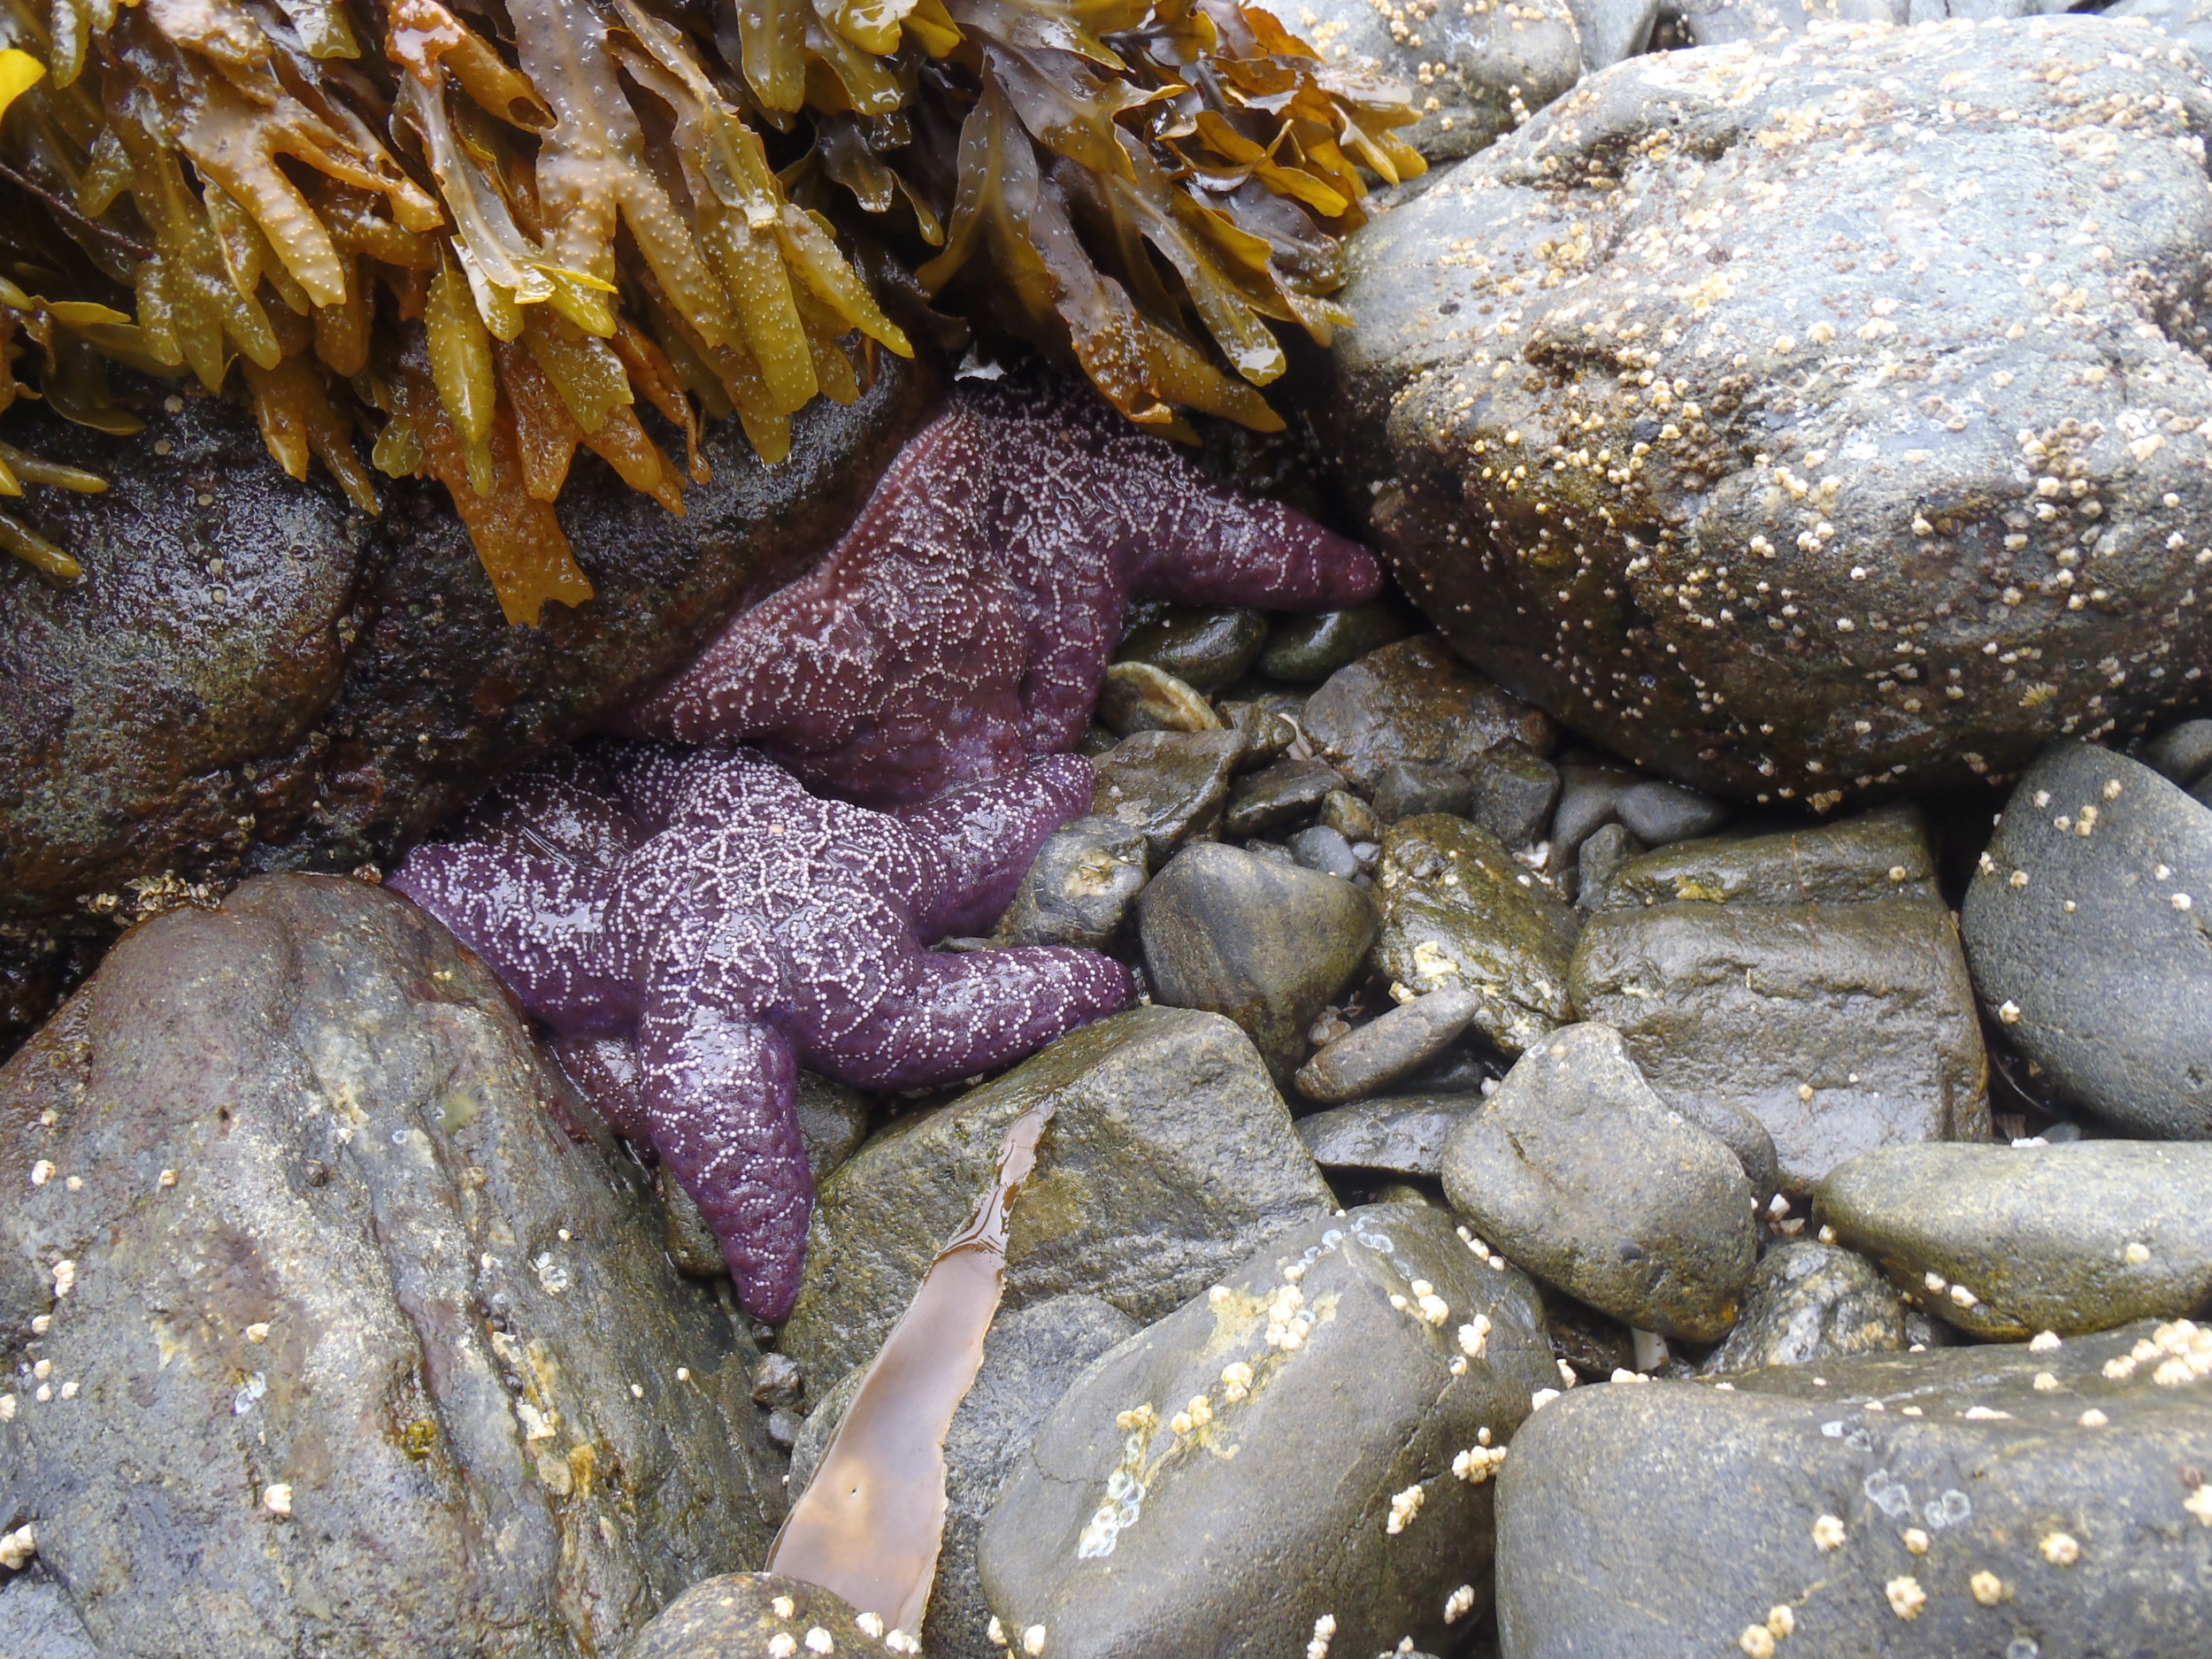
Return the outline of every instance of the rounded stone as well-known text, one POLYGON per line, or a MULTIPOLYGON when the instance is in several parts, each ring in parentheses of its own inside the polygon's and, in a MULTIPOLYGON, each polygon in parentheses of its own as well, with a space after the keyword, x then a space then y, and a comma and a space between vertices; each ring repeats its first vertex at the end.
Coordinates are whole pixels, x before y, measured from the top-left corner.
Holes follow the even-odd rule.
POLYGON ((1371 652, 1403 638, 1413 631, 1414 622, 1402 606, 1390 601, 1375 601, 1360 606, 1309 614, 1279 616, 1273 620, 1264 650, 1258 660, 1259 672, 1271 679, 1298 684, 1318 683, 1371 652))
POLYGON ((1202 693, 1211 693, 1240 679, 1258 657, 1270 638, 1268 620, 1257 611, 1240 607, 1198 607, 1161 604, 1146 608, 1148 612, 1125 634, 1115 657, 1118 661, 1145 663, 1177 678, 1202 693))
POLYGON ((1048 945, 1103 949, 1119 934, 1131 903, 1146 883, 1147 842, 1142 829, 1111 818, 1087 816, 1063 826, 1044 841, 999 926, 996 941, 1013 946, 1048 945))
POLYGON ((1647 780, 1624 790, 1613 804, 1618 821, 1647 846, 1658 847, 1708 834, 1722 826, 1729 816, 1727 806, 1698 791, 1661 780, 1647 780))

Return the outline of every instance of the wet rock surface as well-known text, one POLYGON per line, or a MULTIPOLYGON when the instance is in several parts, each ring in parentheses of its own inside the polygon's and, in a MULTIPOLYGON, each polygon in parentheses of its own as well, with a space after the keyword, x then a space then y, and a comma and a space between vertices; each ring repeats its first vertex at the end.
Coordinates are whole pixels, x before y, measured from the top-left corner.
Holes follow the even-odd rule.
POLYGON ((1322 1049, 1296 1073, 1298 1092, 1309 1100, 1333 1104, 1368 1096, 1419 1068, 1448 1048, 1472 1022, 1482 1007, 1479 997, 1461 985, 1450 984, 1403 1002, 1322 1049))
POLYGON ((1251 666, 1269 641, 1269 624, 1258 611, 1238 607, 1193 607, 1161 604, 1146 607, 1135 617, 1117 653, 1117 660, 1147 663, 1202 693, 1211 694, 1238 679, 1251 666))
POLYGON ((1471 1023, 1509 1053, 1519 1052, 1570 1017, 1566 983, 1578 924, 1575 914, 1493 836, 1464 819, 1435 814, 1402 821, 1386 832, 1379 882, 1383 921, 1373 955, 1377 972, 1415 995, 1454 986, 1472 994, 1480 1003, 1471 1023))
POLYGON ((105 495, 56 495, 41 511, 88 572, 66 590, 42 584, 13 558, 0 572, 10 625, 0 632, 0 921, 59 914, 139 878, 205 879, 273 867, 344 870, 391 858, 516 760, 572 736, 690 659, 735 610, 798 574, 847 526, 898 447, 931 411, 936 382, 925 369, 887 357, 872 386, 849 408, 820 402, 794 419, 792 455, 772 468, 760 462, 733 423, 711 423, 702 441, 714 481, 688 490, 682 519, 618 482, 594 456, 580 457, 561 513, 597 596, 582 607, 549 606, 538 628, 511 628, 442 489, 380 479, 382 518, 363 518, 324 477, 295 483, 271 465, 250 412, 227 401, 191 396, 133 438, 109 438, 27 411, 12 441, 65 456, 111 480, 105 495))
POLYGON ((1631 903, 1640 892, 1659 902, 1598 913, 1582 931, 1571 972, 1576 1011, 1619 1029, 1641 1071, 1662 1097, 1690 1114, 1700 1101, 1726 1102, 1755 1116, 1772 1138, 1784 1189, 1800 1194, 1845 1157, 1884 1145, 1989 1138, 1985 1053, 1954 920, 1939 899, 1881 897, 1852 902, 1760 902, 1791 891, 1858 891, 1866 879, 1902 890, 1913 886, 1909 864, 1863 877, 1847 872, 1832 888, 1801 876, 1802 849, 1819 832, 1665 849, 1628 864, 1608 886, 1608 903, 1631 903), (1694 897, 1659 900, 1669 887, 1694 897))
POLYGON ((1563 1026, 1520 1058, 1485 1107, 1455 1129, 1442 1150, 1441 1172, 1447 1196, 1474 1229, 1515 1264, 1637 1329, 1695 1340, 1717 1340, 1736 1319, 1736 1297, 1758 1259, 1753 1194, 1740 1163, 1725 1145, 1666 1106, 1641 1079, 1616 1031, 1596 1025, 1563 1026))
POLYGON ((2094 734, 2182 699, 2212 657, 2196 566, 2166 549, 2212 545, 2199 418, 2212 380, 2175 282, 2212 237, 2212 204, 2191 139, 2212 122, 2201 68, 2134 24, 2072 18, 1810 35, 1778 50, 1657 53, 1589 81, 1353 240, 1346 302, 1362 319, 1335 351, 1346 477, 1410 595, 1475 664, 1579 730, 1678 781, 1731 796, 1829 802, 1856 790, 1964 784, 2017 769, 2055 736, 2094 734), (2141 214, 2107 225, 2108 179, 2132 173, 2141 214), (2066 240, 2085 216, 2106 226, 2087 245, 2066 240), (1942 128, 1940 157, 1907 134, 1942 128))
POLYGON ((1453 1132, 1484 1105, 1479 1094, 1402 1096, 1372 1100, 1312 1113, 1297 1119, 1296 1130, 1317 1163, 1327 1168, 1364 1169, 1432 1179, 1441 1172, 1443 1147, 1453 1132))
POLYGON ((2107 1329, 2144 1317, 2177 1317, 2212 1310, 2212 1146, 2101 1141, 2047 1147, 1917 1147, 1870 1153, 1838 1166, 1816 1188, 1816 1213, 1842 1243, 1878 1263, 1918 1305, 1977 1337, 2016 1340, 2047 1329, 2063 1335, 2107 1329))
POLYGON ((37 1531, 36 1564, 0 1598, 47 1584, 100 1653, 576 1655, 611 1652, 688 1583, 759 1559, 783 1509, 780 1462, 764 1441, 749 1388, 757 1351, 726 1293, 680 1279, 661 1251, 662 1216, 649 1185, 534 1043, 484 965, 408 902, 347 879, 281 876, 247 883, 218 910, 174 910, 128 935, 90 983, 0 1074, 0 1223, 8 1370, 0 1506, 37 1531))
POLYGON ((1706 1383, 1660 1382, 1577 1389, 1535 1414, 1516 1437, 1500 1479, 1498 1605, 1502 1652, 1524 1659, 1604 1654, 1778 1654, 1830 1658, 2120 1653, 2181 1659, 2201 1647, 2202 1588, 2212 1561, 2202 1471, 2212 1463, 2212 1333, 2140 1325, 2044 1349, 1987 1346, 1771 1368, 1732 1378, 1732 1393, 1706 1383), (2147 1363, 2123 1382, 2102 1371, 2140 1342, 2180 1363, 2172 1384, 2151 1382, 2147 1363), (1591 1502, 1593 1492, 1634 1493, 1634 1502, 1591 1502))
POLYGON ((1142 830, 1113 818, 1093 816, 1077 819, 1054 833, 1041 848, 998 928, 999 941, 1013 946, 1049 945, 1103 949, 1122 932, 1131 904, 1146 881, 1148 845, 1142 830))
POLYGON ((1270 680, 1302 684, 1320 682, 1356 660, 1414 632, 1409 611, 1394 601, 1376 601, 1364 605, 1330 611, 1275 618, 1257 667, 1270 680))
POLYGON ((2049 1071, 2061 1087, 2101 1115, 2137 1133, 2185 1139, 2212 1136, 2212 962, 2205 931, 2212 922, 2212 811, 2145 766, 2107 750, 2069 742, 2039 757, 2014 792, 1966 896, 1961 922, 1982 1004, 2021 1050, 2049 1071))
POLYGON ((1384 769, 1396 761, 1463 770, 1480 753, 1507 740, 1517 741, 1535 755, 1549 754, 1556 733, 1547 716, 1507 694, 1467 667, 1434 635, 1422 635, 1377 649, 1333 675, 1305 705, 1301 728, 1319 756, 1345 774, 1363 795, 1371 795, 1384 769))
POLYGON ((722 1655, 779 1653, 891 1655, 904 1649, 887 1645, 881 1618, 864 1623, 860 1614, 833 1592, 795 1578, 766 1572, 741 1572, 708 1578, 690 1587, 622 1650, 621 1659, 719 1659, 722 1655))
POLYGON ((1441 1651, 1487 1595, 1492 1457, 1528 1412, 1531 1393, 1556 1379, 1533 1288, 1516 1271, 1494 1271, 1455 1235, 1445 1211, 1425 1203, 1367 1206, 1289 1231, 1197 1298, 1094 1363, 1053 1409, 985 1525, 979 1559, 985 1595, 1009 1631, 1044 1626, 1044 1651, 1066 1656, 1183 1652, 1200 1632, 1212 1651, 1238 1656, 1295 1653, 1326 1632, 1339 1652, 1441 1651))
POLYGON ((1139 1321, 1161 1317, 1271 1233, 1329 1209, 1332 1200, 1250 1041, 1225 1018, 1158 1006, 1118 1016, 1078 1031, 992 1083, 884 1129, 818 1189, 802 1294, 780 1344, 811 1377, 833 1378, 874 1354, 937 1252, 964 1222, 978 1194, 986 1189, 1005 1127, 1028 1108, 1049 1099, 1056 1110, 1010 1224, 1004 1310, 1078 1291, 1100 1297, 1139 1321))
POLYGON ((1151 868, 1163 868, 1176 849, 1191 840, 1203 838, 1217 827, 1227 800, 1231 779, 1242 752, 1242 740, 1235 731, 1163 732, 1140 733, 1098 756, 1093 812, 1143 833, 1151 868))
POLYGON ((1246 1031, 1275 1075, 1286 1081, 1306 1057, 1308 1027, 1358 969, 1377 933, 1373 907, 1364 894, 1339 878, 1225 845, 1202 844, 1184 849, 1147 887, 1136 903, 1145 968, 1155 998, 1162 1003, 1225 1015, 1246 1031))
POLYGON ((1738 1322, 1702 1369, 1717 1376, 1774 1365, 1803 1365, 1906 1348, 1904 1309, 1899 1294, 1867 1259, 1852 1250, 1811 1239, 1782 1244, 1764 1256, 1741 1293, 1738 1322))
MULTIPOLYGON (((921 1635, 925 1653, 944 1659, 1000 1659, 1005 1647, 988 1639, 990 1612, 977 1578, 976 1549, 983 1522, 1050 1409, 1090 1363, 1140 1329, 1127 1315, 1093 1295, 1072 1294, 1002 1314, 991 1327, 976 1380, 954 1417, 945 1444, 948 1512, 937 1573, 921 1635)), ((857 1367, 810 1417, 794 1450, 790 1481, 795 1497, 805 1488, 864 1372, 857 1367)))
POLYGON ((1833 824, 1799 827, 1770 833, 1688 841, 1634 856, 1609 878, 1601 910, 1688 901, 1780 905, 1847 902, 1896 898, 1932 900, 1939 898, 1932 853, 1917 809, 1899 804, 1833 824))

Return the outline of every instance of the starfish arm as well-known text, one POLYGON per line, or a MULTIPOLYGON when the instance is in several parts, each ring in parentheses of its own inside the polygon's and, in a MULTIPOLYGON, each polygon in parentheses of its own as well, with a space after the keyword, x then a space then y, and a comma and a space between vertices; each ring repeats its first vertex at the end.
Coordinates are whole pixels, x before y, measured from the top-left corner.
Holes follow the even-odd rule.
POLYGON ((813 1190, 795 1111, 796 1067, 791 1045, 779 1031, 743 1014, 696 1003, 677 995, 650 1002, 637 1033, 641 1097, 655 1149, 690 1195, 720 1244, 741 1301, 757 1317, 776 1322, 787 1315, 799 1290, 813 1190))
POLYGON ((1055 755, 1034 759, 1026 769, 991 782, 966 785, 901 815, 933 873, 931 897, 918 908, 916 925, 923 939, 983 931, 1004 910, 1042 842, 1062 825, 1090 810, 1095 778, 1090 762, 1075 755, 1055 755))
POLYGON ((550 1046, 563 1071, 615 1133, 635 1143, 650 1139, 649 1121, 643 1104, 640 1064, 634 1041, 627 1035, 556 1040, 550 1046))
POLYGON ((464 820, 459 838, 495 844, 528 854, 561 858, 586 866, 611 869, 643 839, 643 830, 624 806, 602 755, 595 750, 564 749, 528 765, 501 783, 464 820))
POLYGON ((1373 553, 1281 503, 1242 495, 1215 483, 1181 456, 1166 456, 1160 464, 1173 470, 1175 481, 1147 495, 1132 497, 1141 511, 1132 587, 1136 596, 1195 604, 1229 604, 1294 610, 1333 608, 1364 603, 1382 588, 1382 570, 1373 553))
POLYGON ((594 944, 601 933, 611 881, 606 872, 495 843, 459 842, 419 847, 386 884, 426 910, 480 956, 528 1010, 566 1035, 622 1029, 635 1018, 635 1002, 626 985, 593 972, 594 944))
POLYGON ((1136 989, 1128 968, 1102 954, 1075 949, 1033 947, 959 955, 915 951, 883 996, 818 1059, 822 1070, 842 1081, 868 1089, 900 1089, 942 1083, 991 1071, 1025 1056, 1080 1025, 1132 1005, 1136 989))

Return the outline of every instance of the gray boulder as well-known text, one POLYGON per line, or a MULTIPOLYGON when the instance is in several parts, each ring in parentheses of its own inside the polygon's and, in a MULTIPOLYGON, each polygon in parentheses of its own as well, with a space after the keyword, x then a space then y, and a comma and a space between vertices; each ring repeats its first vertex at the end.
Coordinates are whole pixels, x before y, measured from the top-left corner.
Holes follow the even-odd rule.
POLYGON ((1736 1297, 1758 1260, 1755 1200, 1742 1165, 1727 1146, 1666 1106, 1647 1085, 1611 1028, 1583 1024, 1562 1028, 1522 1056, 1485 1108, 1459 1125, 1443 1148, 1440 1170, 1447 1195, 1476 1232, 1515 1264, 1631 1326, 1694 1341, 1717 1340, 1736 1319, 1736 1297))
POLYGON ((2139 25, 2076 17, 1797 36, 1784 49, 1654 53, 1594 78, 1353 239, 1344 301, 1362 319, 1335 347, 1334 429, 1348 495, 1371 504, 1371 536, 1437 628, 1486 674, 1639 764, 1720 795, 1833 804, 1847 795, 1973 783, 2008 775, 2056 736, 2095 734, 2184 701, 2212 660, 2212 619, 2194 550, 2212 545, 2203 411, 2212 400, 2193 272, 2212 237, 2212 196, 2193 138, 2212 124, 2204 67, 2139 25), (2093 164, 2069 147, 2087 108, 2156 110, 2109 132, 2093 164), (2114 190, 2144 211, 2113 219, 2114 190))
POLYGON ((1816 1188, 1816 1214, 1840 1242, 1878 1262, 1916 1303, 1978 1338, 2016 1340, 2048 1329, 2064 1335, 2106 1329, 2145 1317, 2177 1317, 2212 1312, 2212 1146, 2099 1141, 2045 1147, 1918 1146, 1871 1152, 1839 1164, 1816 1188))
POLYGON ((649 1184, 539 1049, 492 974, 413 905, 361 883, 314 876, 251 880, 216 910, 177 910, 138 929, 0 1076, 0 1303, 12 1390, 1 1397, 0 1514, 36 1529, 34 1574, 0 1594, 2 1630, 26 1582, 50 1584, 100 1654, 580 1655, 611 1652, 688 1583, 759 1559, 783 1511, 780 1469, 749 1394, 755 1350, 734 1307, 672 1268, 649 1184))
POLYGON ((1162 1317, 1275 1233, 1326 1210, 1333 1202, 1251 1041, 1229 1020, 1195 1010, 1158 1007, 1135 1010, 1074 1032, 1001 1078, 946 1105, 898 1120, 875 1136, 818 1189, 803 1289, 780 1344, 812 1378, 834 1378, 872 1356, 910 1299, 928 1265, 988 1185, 1004 1129, 1025 1110, 1049 1099, 1056 1110, 1011 1221, 1003 1308, 1010 1310, 1072 1292, 1098 1296, 1140 1322, 1162 1317))
POLYGON ((1455 1235, 1445 1211, 1423 1202, 1373 1205, 1288 1232, 1201 1296, 1094 1362, 1054 1407, 984 1526, 978 1563, 987 1601, 1010 1632, 1043 1626, 1043 1650, 1059 1659, 1198 1653, 1242 1659, 1299 1653, 1309 1641, 1363 1655, 1409 1644, 1440 1653, 1487 1598, 1492 1473, 1535 1391, 1557 1381, 1534 1290, 1517 1271, 1493 1270, 1455 1235))
POLYGON ((2055 746, 2029 770, 2009 801, 1970 887, 1962 913, 1962 932, 1982 1004, 2018 1048, 2046 1069, 2062 1089, 2113 1122, 2141 1134, 2193 1139, 2212 1136, 2212 953, 2207 950, 2207 922, 2212 922, 2212 810, 2145 766, 2107 749, 2071 743, 2055 746))
POLYGON ((1503 1659, 1705 1659, 1738 1654, 1801 1659, 2008 1659, 2124 1654, 2146 1659, 2191 1659, 2203 1651, 2205 1586, 2211 1574, 2212 1330, 2139 1325, 2041 1348, 1985 1346, 1774 1367, 1715 1383, 1663 1381, 1576 1389, 1537 1413, 1516 1437, 1499 1485, 1498 1619, 1503 1659), (2103 1370, 2140 1344, 2172 1370, 2156 1382, 2147 1363, 2118 1381, 2103 1370))

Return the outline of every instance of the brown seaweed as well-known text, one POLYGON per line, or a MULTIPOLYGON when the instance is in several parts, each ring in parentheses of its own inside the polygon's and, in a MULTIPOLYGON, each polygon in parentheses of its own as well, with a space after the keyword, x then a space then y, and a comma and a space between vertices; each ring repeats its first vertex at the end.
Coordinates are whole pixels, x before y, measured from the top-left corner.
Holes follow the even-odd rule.
POLYGON ((956 1409, 974 1382, 986 1339, 1002 1297, 1011 1204, 1033 1168, 1039 1143, 1055 1110, 1048 1102, 1026 1110, 1010 1125, 1003 1137, 993 1182, 967 1222, 937 1255, 904 1312, 872 1363, 807 1487, 794 1504, 771 1552, 767 1570, 824 1586, 910 1636, 920 1630, 934 1575, 947 1509, 944 1440, 956 1409))

